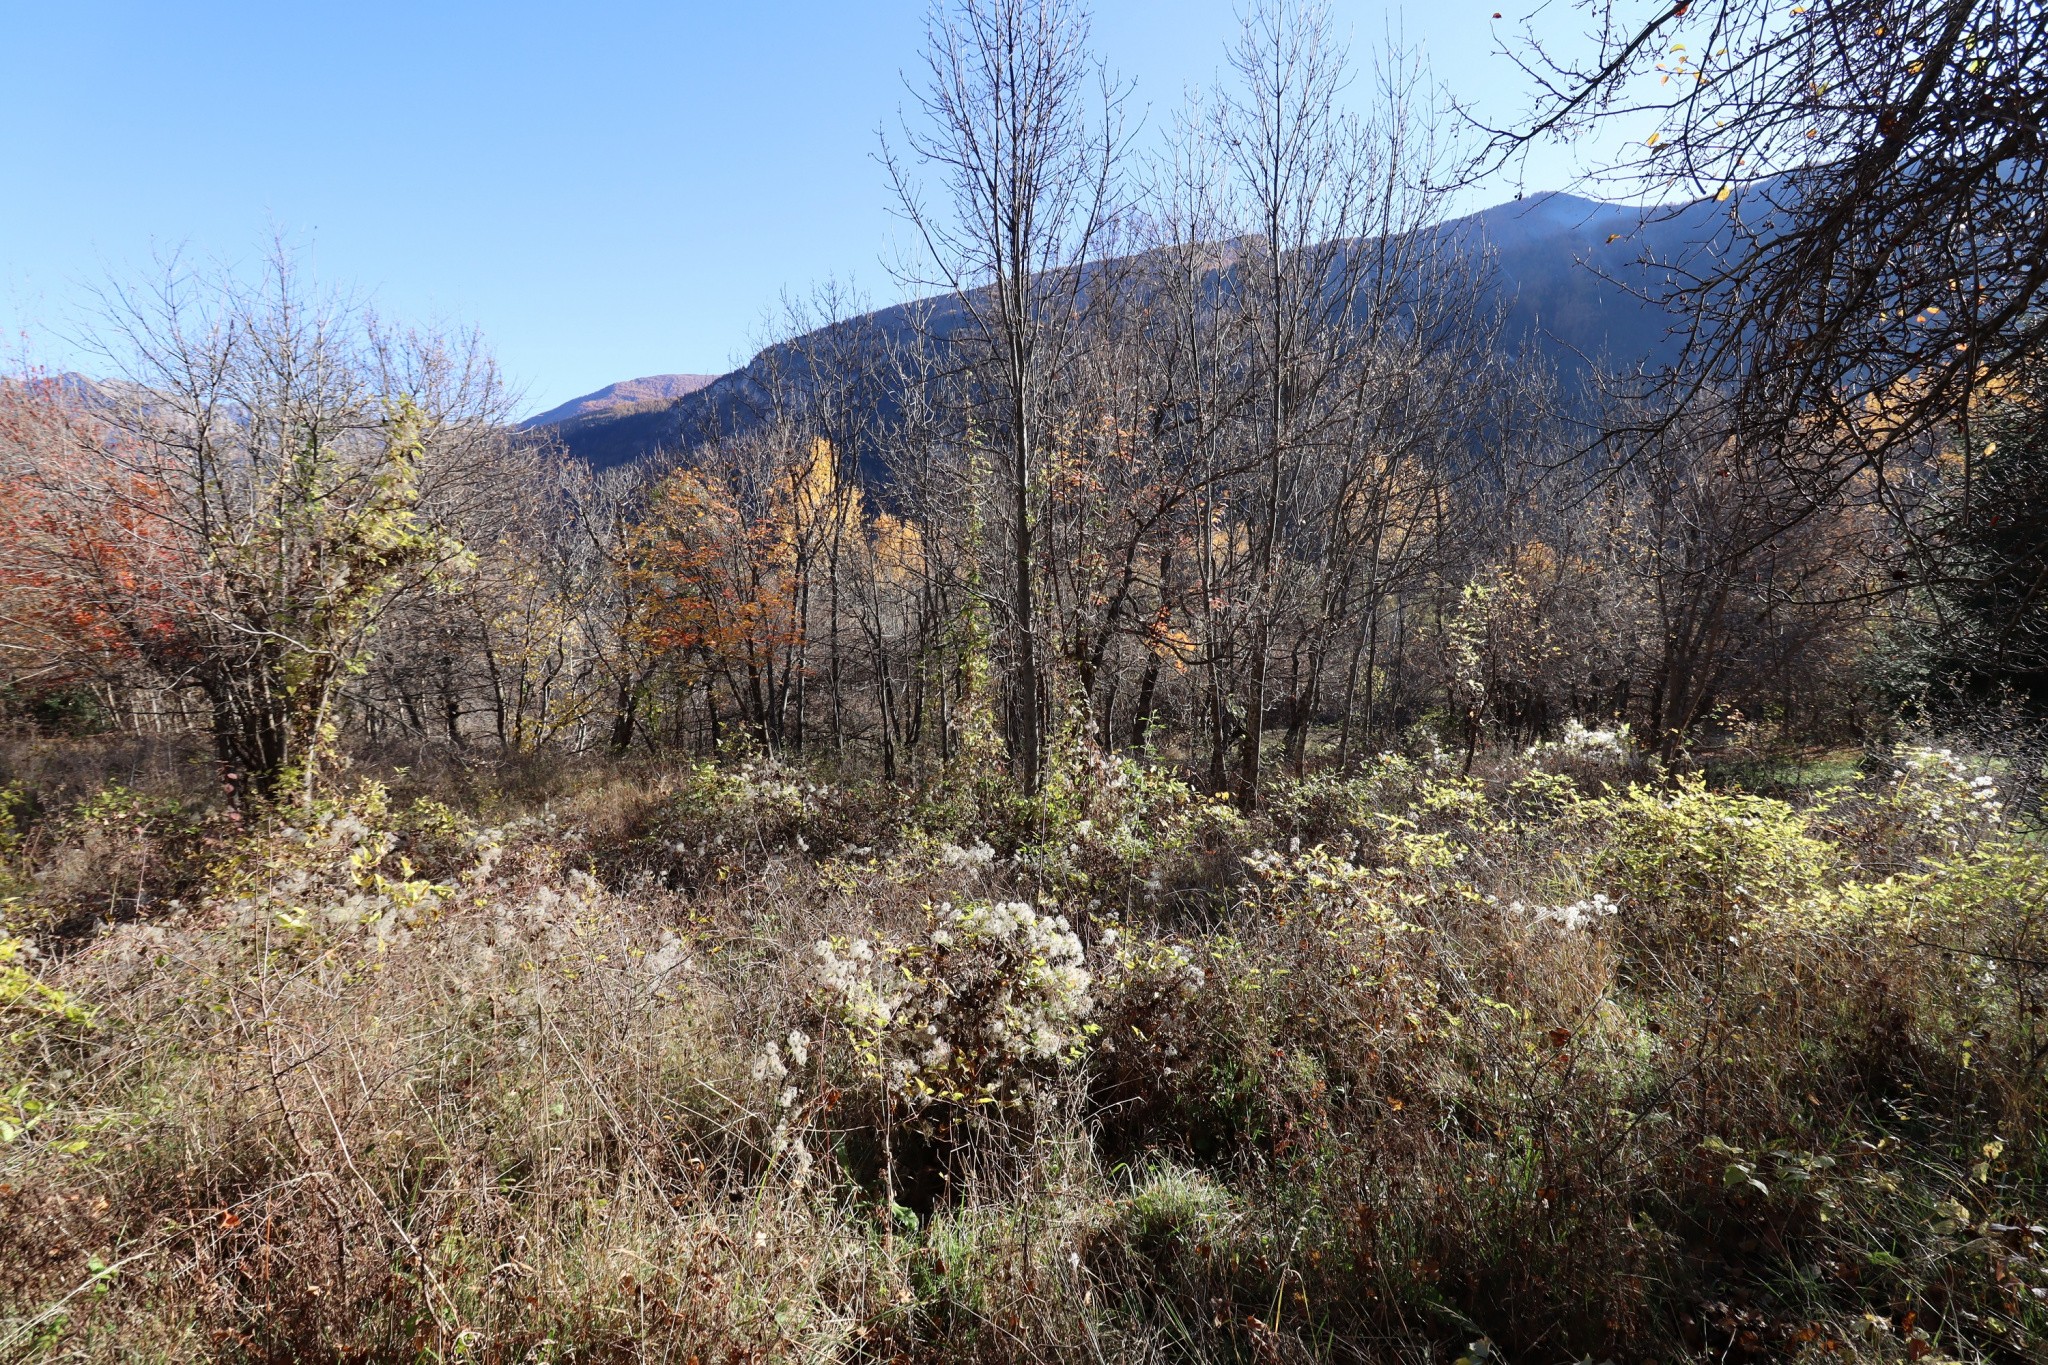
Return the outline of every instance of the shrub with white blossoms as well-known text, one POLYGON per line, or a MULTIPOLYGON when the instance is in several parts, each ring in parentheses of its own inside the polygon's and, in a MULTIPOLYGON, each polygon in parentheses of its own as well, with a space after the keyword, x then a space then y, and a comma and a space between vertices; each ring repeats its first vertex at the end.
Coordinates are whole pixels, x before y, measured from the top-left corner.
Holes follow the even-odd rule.
POLYGON ((930 908, 927 931, 920 937, 834 938, 817 942, 816 1002, 825 1029, 846 1042, 855 1070, 916 1110, 936 1105, 1020 1104, 1033 1084, 1075 1058, 1090 1031, 1091 982, 1079 940, 1064 916, 1023 902, 945 903, 930 908))
POLYGON ((141 964, 159 955, 221 950, 267 954, 291 953, 358 967, 399 957, 432 963, 435 986, 465 1006, 487 1000, 524 1007, 554 997, 587 995, 596 976, 640 1006, 677 1000, 697 974, 684 938, 667 926, 652 929, 588 871, 561 867, 554 843, 562 833, 543 816, 492 829, 444 820, 432 809, 392 810, 381 788, 366 783, 361 790, 321 804, 293 824, 259 830, 224 863, 217 888, 191 915, 179 914, 108 937, 98 950, 105 956, 141 964), (434 837, 437 878, 422 876, 405 849, 419 847, 427 834, 434 837))
POLYGON ((643 866, 665 877, 671 886, 719 878, 721 868, 746 864, 749 856, 810 852, 821 843, 817 823, 821 812, 838 797, 835 789, 771 761, 747 762, 731 768, 708 762, 695 764, 679 776, 637 840, 649 861, 643 866))
POLYGON ((1832 806, 1817 814, 1816 823, 1843 845, 1856 848, 1863 863, 1872 870, 1905 870, 1928 860, 1942 860, 1967 851, 2000 831, 2005 821, 2004 802, 1995 778, 1951 749, 1902 744, 1888 756, 1890 772, 1880 783, 1860 781, 1837 792, 1832 806))
POLYGON ((1608 727, 1588 727, 1575 717, 1566 721, 1557 739, 1531 744, 1525 756, 1539 762, 1545 759, 1563 759, 1600 766, 1623 767, 1633 762, 1638 752, 1630 727, 1626 723, 1608 727))
POLYGON ((814 1163, 807 1146, 795 1138, 803 1117, 798 1104, 802 1090, 791 1078, 809 1065, 811 1039, 801 1029, 791 1029, 782 1040, 769 1040, 763 1052, 757 1055, 750 1070, 750 1079, 774 1092, 774 1122, 767 1139, 767 1150, 774 1156, 790 1155, 792 1176, 800 1182, 808 1177, 814 1163))
POLYGON ((1596 894, 1568 905, 1548 907, 1527 905, 1520 901, 1511 902, 1508 907, 1510 913, 1536 925, 1552 924, 1569 933, 1593 930, 1601 921, 1617 915, 1619 904, 1603 893, 1596 894))
POLYGON ((939 850, 940 863, 950 868, 971 869, 985 868, 992 865, 996 856, 995 849, 984 840, 977 838, 972 844, 965 847, 950 843, 943 844, 939 850))
POLYGON ((724 769, 708 764, 698 764, 691 774, 698 790, 692 794, 716 796, 722 805, 741 810, 760 818, 772 815, 801 816, 830 793, 828 788, 772 761, 762 762, 746 761, 734 769, 724 769))
POLYGON ((1204 796, 1166 765, 1103 750, 1087 737, 1091 728, 1083 713, 1070 716, 1033 819, 1034 833, 1015 854, 1016 864, 1041 888, 1089 919, 1125 913, 1188 881, 1200 882, 1203 851, 1231 843, 1243 821, 1227 797, 1204 796))
MULTIPOLYGON (((420 876, 408 857, 400 853, 399 816, 390 809, 382 787, 367 783, 349 797, 317 806, 301 824, 279 826, 250 841, 223 870, 210 909, 245 931, 310 942, 365 938, 378 953, 405 944, 416 930, 439 917, 463 888, 420 876)), ((473 867, 483 866, 486 876, 500 846, 494 831, 463 831, 460 840, 473 867)))
POLYGON ((1961 844, 2003 820, 2003 806, 1994 777, 1981 772, 1973 773, 1970 765, 1951 750, 1901 745, 1892 755, 1895 774, 1885 798, 1889 804, 1920 819, 1952 846, 1961 844))

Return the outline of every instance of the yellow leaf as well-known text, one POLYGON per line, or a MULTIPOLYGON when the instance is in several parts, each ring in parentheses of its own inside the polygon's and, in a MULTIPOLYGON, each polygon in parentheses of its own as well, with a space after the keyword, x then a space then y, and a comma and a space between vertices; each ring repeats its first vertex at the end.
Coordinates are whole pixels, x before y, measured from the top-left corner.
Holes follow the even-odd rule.
POLYGON ((1646 145, 1654 147, 1659 142, 1661 134, 1653 132, 1646 140, 1646 145))
POLYGON ((1730 197, 1732 190, 1732 186, 1724 184, 1720 189, 1716 197, 1717 202, 1726 200, 1730 197))

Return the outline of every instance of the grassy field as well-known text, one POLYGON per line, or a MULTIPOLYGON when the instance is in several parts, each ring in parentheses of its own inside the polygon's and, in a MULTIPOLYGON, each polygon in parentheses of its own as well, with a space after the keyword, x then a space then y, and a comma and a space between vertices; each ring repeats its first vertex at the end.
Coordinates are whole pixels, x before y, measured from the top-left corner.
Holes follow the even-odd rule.
POLYGON ((176 763, 67 753, 57 742, 16 744, 0 842, 0 1360, 523 1361, 2036 1361, 2047 1355, 2048 856, 1965 761, 1918 749, 1808 769, 1779 799, 1657 773, 1603 735, 1459 765, 1411 757, 1279 783, 1254 817, 1133 762, 1067 743, 1039 801, 968 765, 905 789, 758 761, 357 779, 312 809, 244 818, 180 789, 176 763))

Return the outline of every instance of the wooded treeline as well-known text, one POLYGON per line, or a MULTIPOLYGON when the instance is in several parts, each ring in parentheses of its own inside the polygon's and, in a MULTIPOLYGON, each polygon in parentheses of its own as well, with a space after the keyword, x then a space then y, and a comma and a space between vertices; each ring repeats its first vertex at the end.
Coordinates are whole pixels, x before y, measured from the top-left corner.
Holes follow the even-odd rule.
POLYGON ((596 473, 513 425, 497 372, 476 338, 396 330, 348 300, 311 291, 282 258, 260 282, 169 273, 150 290, 110 292, 100 341, 124 378, 87 392, 30 375, 0 386, 0 610, 7 710, 21 722, 210 732, 229 782, 256 792, 310 791, 320 767, 354 750, 709 752, 735 742, 910 775, 997 746, 1028 791, 1057 742, 1153 751, 1201 786, 1256 805, 1262 776, 1388 747, 1534 741, 1571 721, 1625 723, 1664 754, 1741 730, 1803 745, 1863 736, 1915 696, 2027 694, 2040 673, 1957 646, 1973 621, 2006 639, 2026 620, 2039 534, 2000 547, 1970 499, 2027 497, 2042 386, 2005 378, 1961 426, 1928 420, 1897 440, 1880 405, 1743 431, 1741 408, 1618 376, 1559 381, 1527 338, 1505 334, 1483 247, 1440 227, 1457 163, 1419 80, 1383 76, 1371 119, 1344 113, 1350 72, 1326 14, 1279 4, 1255 9, 1229 59, 1232 80, 1178 121, 1159 156, 1131 153, 1120 92, 1088 55, 1086 17, 1060 0, 985 0, 933 18, 918 119, 883 162, 927 257, 921 326, 888 335, 838 291, 789 309, 787 335, 752 368, 755 410, 726 433, 647 467, 596 473), (1806 438, 1837 452, 1861 421, 1887 433, 1882 476, 1833 460, 1824 490, 1787 453, 1806 438))

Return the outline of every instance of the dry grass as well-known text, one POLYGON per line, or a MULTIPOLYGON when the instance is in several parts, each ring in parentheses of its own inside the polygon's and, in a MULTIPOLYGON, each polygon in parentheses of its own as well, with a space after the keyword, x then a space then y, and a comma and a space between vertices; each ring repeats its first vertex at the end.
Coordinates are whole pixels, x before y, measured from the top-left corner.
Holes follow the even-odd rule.
POLYGON ((181 904, 147 893, 88 937, 62 938, 52 908, 90 893, 91 792, 44 798, 8 848, 14 933, 45 952, 2 980, 57 990, 11 1001, 0 1086, 0 1358, 64 1360, 1826 1360, 2035 1360, 2048 1338, 2042 1091, 2048 880, 2037 845, 2004 829, 1969 776, 1937 760, 1798 809, 1684 786, 1629 789, 1585 759, 1505 758, 1473 781, 1401 761, 1285 789, 1252 821, 1115 760, 1084 754, 1035 811, 942 790, 904 794, 762 766, 504 776, 458 788, 418 769, 402 780, 450 800, 399 800, 372 786, 252 832, 164 806, 139 841, 180 845, 181 904))

